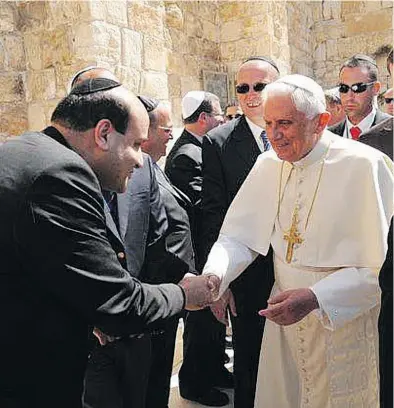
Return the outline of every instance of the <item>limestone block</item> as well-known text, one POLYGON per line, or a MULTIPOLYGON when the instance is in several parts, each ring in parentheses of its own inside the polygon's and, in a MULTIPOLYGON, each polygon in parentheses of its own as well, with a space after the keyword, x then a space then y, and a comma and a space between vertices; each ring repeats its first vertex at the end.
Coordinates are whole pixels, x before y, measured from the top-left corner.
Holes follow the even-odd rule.
POLYGON ((312 7, 312 13, 313 21, 316 22, 320 21, 323 17, 323 3, 319 1, 320 2, 313 2, 312 7))
POLYGON ((20 134, 28 130, 27 107, 25 102, 20 102, 16 103, 0 103, 0 141, 4 141, 7 137, 11 136, 15 136, 20 134))
POLYGON ((141 34, 132 30, 125 28, 121 29, 122 47, 122 56, 121 60, 123 65, 127 67, 131 67, 137 69, 141 69, 142 61, 142 38, 141 34))
POLYGON ((168 27, 177 29, 182 30, 183 28, 184 23, 183 12, 181 8, 175 3, 165 3, 165 12, 166 24, 168 27))
POLYGON ((203 38, 189 37, 189 50, 190 54, 199 56, 200 57, 210 58, 219 60, 219 45, 203 38))
POLYGON ((244 34, 243 31, 243 22, 240 18, 240 20, 233 20, 225 22, 224 23, 220 25, 220 41, 223 43, 231 41, 236 41, 242 39, 244 34))
POLYGON ((0 54, 0 68, 1 66, 6 70, 24 70, 26 65, 25 54, 23 39, 19 34, 10 32, 0 36, 0 49, 2 50, 0 54))
POLYGON ((168 75, 168 79, 169 95, 170 99, 175 98, 180 98, 182 97, 181 90, 181 81, 179 76, 178 75, 170 74, 172 75, 168 75))
POLYGON ((338 55, 338 50, 337 41, 335 40, 327 40, 326 43, 326 47, 327 59, 330 61, 337 59, 338 55))
POLYGON ((219 26, 209 21, 204 19, 203 21, 202 19, 202 28, 204 37, 210 41, 217 43, 219 42, 219 26))
POLYGON ((59 25, 63 25, 67 23, 75 24, 78 21, 90 21, 94 19, 92 15, 91 4, 91 0, 85 1, 75 0, 71 1, 65 0, 58 0, 54 1, 48 1, 46 10, 48 15, 46 23, 51 30, 59 25))
POLYGON ((25 88, 24 77, 22 74, 15 72, 0 72, 0 105, 4 102, 16 102, 25 100, 25 88))
POLYGON ((208 69, 205 65, 205 60, 203 60, 199 57, 194 55, 190 55, 183 59, 185 60, 184 61, 185 67, 184 72, 186 75, 199 77, 197 76, 199 76, 201 72, 201 68, 200 64, 204 66, 204 68, 208 69))
POLYGON ((143 66, 145 70, 163 71, 163 73, 166 69, 167 51, 163 39, 145 34, 143 38, 143 66))
POLYGON ((26 98, 27 102, 36 101, 40 101, 52 99, 56 98, 56 83, 55 68, 49 68, 49 69, 38 71, 27 71, 26 92, 26 98))
POLYGON ((217 23, 218 15, 218 7, 217 2, 211 1, 195 1, 194 7, 193 11, 195 15, 200 17, 203 21, 204 20, 208 21, 214 24, 217 23))
POLYGON ((370 33, 378 31, 381 31, 392 28, 392 21, 393 19, 392 14, 387 12, 387 10, 380 10, 376 12, 369 12, 369 13, 356 16, 352 19, 346 20, 346 36, 351 36, 364 33, 370 33))
POLYGON ((277 33, 273 33, 273 25, 272 18, 267 15, 256 15, 254 16, 247 16, 242 19, 243 37, 250 37, 258 39, 267 34, 272 35, 277 33))
POLYGON ((365 6, 366 1, 342 1, 341 8, 341 17, 344 19, 351 19, 353 18, 352 14, 358 14, 363 13, 365 6))
POLYGON ((27 113, 28 119, 28 129, 34 131, 38 131, 44 129, 48 124, 44 110, 42 102, 37 102, 33 103, 29 103, 27 113))
POLYGON ((332 1, 328 1, 322 2, 322 6, 323 18, 324 20, 335 19, 340 19, 341 13, 341 1, 336 1, 330 0, 332 1))
POLYGON ((19 19, 18 20, 18 28, 22 30, 23 32, 27 31, 42 30, 44 27, 47 28, 48 22, 48 2, 44 1, 26 1, 24 2, 18 2, 17 5, 19 19))
POLYGON ((127 2, 120 0, 90 0, 88 3, 90 9, 91 15, 93 20, 101 20, 122 27, 127 27, 128 23, 128 19, 127 2))
MULTIPOLYGON (((182 98, 180 97, 175 97, 170 99, 172 110, 172 120, 175 128, 176 127, 183 127, 182 117, 181 108, 181 104, 182 98)), ((169 149, 166 150, 169 151, 169 149)))
POLYGON ((155 97, 159 99, 168 100, 168 81, 166 73, 158 72, 143 72, 141 80, 141 94, 149 95, 155 97))
POLYGON ((169 33, 171 39, 170 43, 166 43, 167 47, 175 53, 180 55, 183 54, 187 54, 189 49, 188 38, 183 31, 175 29, 171 29, 170 28, 169 33))
POLYGON ((0 4, 0 32, 6 32, 13 31, 16 29, 17 23, 17 19, 16 21, 17 15, 16 4, 13 2, 8 2, 2 1, 0 4))
POLYGON ((127 3, 128 21, 129 28, 141 33, 150 33, 151 35, 162 36, 163 30, 164 20, 165 14, 165 10, 163 6, 155 7, 151 7, 150 4, 140 2, 130 1, 127 3))
POLYGON ((327 43, 323 42, 316 47, 314 51, 314 60, 317 62, 325 61, 326 59, 326 44, 327 43))
POLYGON ((204 36, 203 31, 203 26, 200 18, 190 13, 185 13, 185 21, 186 35, 189 37, 194 37, 201 38, 204 36))
POLYGON ((43 68, 42 57, 41 34, 31 35, 28 33, 24 33, 24 40, 26 56, 26 64, 28 69, 39 70, 43 68))
POLYGON ((184 62, 187 57, 185 57, 181 55, 174 52, 168 52, 167 55, 167 68, 168 74, 186 75, 185 63, 184 62))
POLYGON ((220 53, 222 61, 226 62, 235 60, 235 54, 236 46, 237 42, 233 41, 234 42, 223 43, 221 42, 219 46, 220 48, 220 53))
POLYGON ((184 76, 186 77, 181 77, 181 92, 182 98, 187 92, 195 90, 203 90, 203 86, 202 81, 198 80, 198 78, 190 76, 184 76))
POLYGON ((135 68, 122 66, 116 66, 114 70, 115 74, 124 85, 126 88, 135 93, 139 93, 140 88, 141 72, 135 68))
POLYGON ((73 56, 77 58, 89 60, 99 59, 109 64, 114 66, 119 63, 121 55, 121 35, 119 27, 103 22, 96 21, 91 23, 81 23, 73 27, 72 33, 73 49, 73 56))
POLYGON ((229 1, 227 2, 219 2, 219 18, 222 23, 224 23, 232 20, 236 20, 241 15, 243 15, 243 8, 241 2, 229 1))

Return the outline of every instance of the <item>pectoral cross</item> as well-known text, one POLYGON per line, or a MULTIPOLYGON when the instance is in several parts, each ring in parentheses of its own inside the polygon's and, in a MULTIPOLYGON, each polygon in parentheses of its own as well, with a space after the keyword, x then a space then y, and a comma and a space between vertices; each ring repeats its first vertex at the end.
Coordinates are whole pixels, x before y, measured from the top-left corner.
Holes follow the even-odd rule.
POLYGON ((290 264, 293 256, 294 245, 297 244, 301 244, 303 241, 299 232, 298 231, 297 227, 298 219, 298 210, 297 207, 294 211, 293 216, 292 223, 290 228, 288 232, 287 232, 283 235, 284 240, 288 241, 286 256, 286 262, 290 264))

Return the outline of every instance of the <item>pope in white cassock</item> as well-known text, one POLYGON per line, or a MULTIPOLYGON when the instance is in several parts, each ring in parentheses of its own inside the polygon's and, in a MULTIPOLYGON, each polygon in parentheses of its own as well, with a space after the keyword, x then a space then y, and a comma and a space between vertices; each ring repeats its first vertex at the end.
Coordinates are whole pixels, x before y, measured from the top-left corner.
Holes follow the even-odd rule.
POLYGON ((227 286, 260 254, 266 255, 271 245, 274 251, 275 284, 267 308, 259 313, 267 318, 262 346, 255 404, 255 408, 378 408, 378 338, 377 321, 379 306, 378 272, 384 261, 387 248, 387 235, 393 211, 393 162, 382 153, 359 142, 339 137, 325 130, 329 117, 322 88, 311 79, 300 75, 288 75, 267 86, 264 91, 264 116, 267 134, 273 149, 261 155, 229 209, 217 241, 211 250, 203 273, 213 273, 221 279, 219 295, 228 296, 227 286))

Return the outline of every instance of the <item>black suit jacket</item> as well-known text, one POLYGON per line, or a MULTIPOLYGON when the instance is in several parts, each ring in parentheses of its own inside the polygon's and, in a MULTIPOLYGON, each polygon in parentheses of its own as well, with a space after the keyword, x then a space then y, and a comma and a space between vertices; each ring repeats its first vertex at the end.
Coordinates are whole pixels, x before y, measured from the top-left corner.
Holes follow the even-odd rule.
POLYGON ((359 141, 363 142, 383 152, 387 155, 393 160, 393 128, 394 118, 390 116, 390 117, 369 129, 369 131, 364 133, 360 135, 359 141))
MULTIPOLYGON (((346 117, 344 120, 339 123, 328 128, 331 132, 340 136, 344 136, 343 135, 345 129, 346 121, 346 117)), ((371 126, 372 127, 389 118, 391 117, 387 114, 378 109, 377 108, 375 117, 373 122, 371 126)), ((360 139, 361 137, 363 135, 360 135, 360 139)))
MULTIPOLYGON (((211 248, 217 238, 227 210, 254 164, 260 152, 259 148, 244 116, 242 116, 210 131, 204 139, 203 146, 203 178, 201 248, 200 259, 204 264, 211 248)), ((272 287, 273 281, 272 250, 267 257, 259 256, 247 269, 243 274, 232 283, 231 287, 235 295, 238 314, 256 315, 257 311, 265 306, 272 287)))
POLYGON ((175 315, 181 311, 184 303, 184 296, 181 289, 174 285, 151 286, 141 284, 126 271, 123 244, 105 206, 97 178, 87 163, 69 147, 66 141, 55 128, 47 128, 44 133, 29 133, 10 139, 0 147, 0 257, 2 261, 0 277, 0 312, 3 334, 0 338, 0 359, 2 367, 0 378, 0 407, 8 403, 23 407, 59 407, 76 408, 81 406, 82 385, 88 350, 88 335, 93 325, 99 327, 105 332, 119 336, 144 331, 163 318, 175 315))
POLYGON ((165 172, 172 184, 185 194, 192 203, 188 210, 194 248, 196 255, 196 264, 199 265, 198 256, 199 251, 198 247, 200 240, 199 236, 200 232, 201 206, 202 174, 202 144, 191 134, 185 129, 181 135, 175 143, 166 160, 165 172))

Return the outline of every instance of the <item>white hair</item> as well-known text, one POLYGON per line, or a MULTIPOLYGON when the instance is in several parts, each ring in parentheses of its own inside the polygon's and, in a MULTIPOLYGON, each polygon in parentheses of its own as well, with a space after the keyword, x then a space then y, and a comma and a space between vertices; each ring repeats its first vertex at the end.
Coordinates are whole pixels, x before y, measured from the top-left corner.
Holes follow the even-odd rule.
POLYGON ((297 74, 285 76, 266 86, 263 92, 263 98, 265 102, 269 95, 280 93, 289 94, 297 111, 304 113, 307 119, 313 119, 319 114, 326 112, 326 104, 324 92, 320 85, 318 85, 312 78, 297 74))

